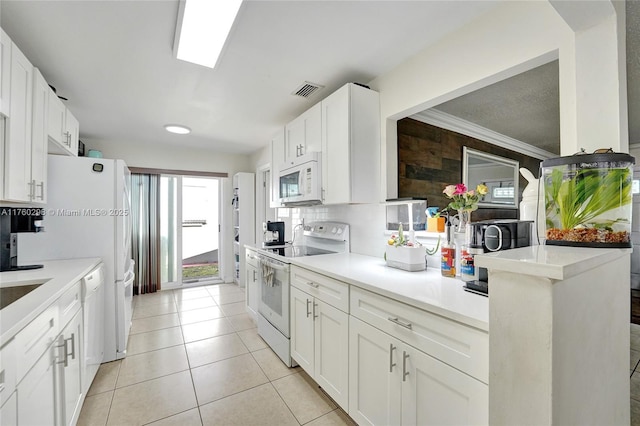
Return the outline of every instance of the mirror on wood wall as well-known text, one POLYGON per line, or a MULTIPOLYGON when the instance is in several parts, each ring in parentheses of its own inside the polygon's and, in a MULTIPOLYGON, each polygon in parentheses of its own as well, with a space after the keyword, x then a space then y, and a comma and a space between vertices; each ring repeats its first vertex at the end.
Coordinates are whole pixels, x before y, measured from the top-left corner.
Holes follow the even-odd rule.
MULTIPOLYGON (((426 197, 430 206, 446 207, 449 201, 442 192, 445 186, 463 182, 463 147, 512 161, 538 175, 540 160, 559 156, 560 148, 559 87, 558 60, 543 65, 397 121, 398 143, 398 197, 426 197)), ((514 198, 502 204, 494 199, 481 207, 475 216, 477 220, 496 218, 518 218, 518 206, 522 190, 527 183, 515 167, 514 186, 514 198)))
POLYGON ((469 148, 465 146, 463 149, 463 183, 470 189, 474 189, 480 184, 487 186, 488 190, 487 194, 483 196, 478 204, 479 207, 496 208, 507 208, 514 209, 518 208, 519 165, 518 161, 486 153, 469 148))

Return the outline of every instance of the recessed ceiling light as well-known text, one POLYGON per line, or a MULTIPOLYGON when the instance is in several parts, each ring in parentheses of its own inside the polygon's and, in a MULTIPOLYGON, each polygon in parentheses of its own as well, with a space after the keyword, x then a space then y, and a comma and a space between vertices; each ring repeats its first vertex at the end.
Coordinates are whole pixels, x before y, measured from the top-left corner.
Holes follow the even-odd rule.
POLYGON ((163 127, 169 132, 177 134, 189 134, 191 131, 191 129, 185 126, 179 125, 168 124, 163 127))
POLYGON ((187 0, 180 3, 174 46, 174 51, 178 59, 190 62, 210 68, 214 68, 243 0, 187 0))

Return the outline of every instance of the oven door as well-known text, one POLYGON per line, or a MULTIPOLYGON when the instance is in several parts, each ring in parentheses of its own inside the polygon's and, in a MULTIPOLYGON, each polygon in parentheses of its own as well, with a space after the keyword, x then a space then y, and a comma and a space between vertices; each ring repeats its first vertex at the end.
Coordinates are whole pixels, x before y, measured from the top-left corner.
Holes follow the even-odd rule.
POLYGON ((290 265, 264 256, 260 256, 261 286, 260 293, 260 299, 258 309, 259 313, 266 319, 284 335, 288 338, 290 337, 289 324, 289 297, 290 265))

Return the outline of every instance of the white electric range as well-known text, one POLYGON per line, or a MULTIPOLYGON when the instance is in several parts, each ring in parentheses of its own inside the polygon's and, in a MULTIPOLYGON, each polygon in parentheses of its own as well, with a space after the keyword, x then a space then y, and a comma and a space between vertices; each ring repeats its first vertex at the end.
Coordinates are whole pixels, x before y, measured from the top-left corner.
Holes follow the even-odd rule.
POLYGON ((280 246, 269 246, 258 250, 261 274, 257 320, 259 334, 282 360, 286 365, 291 367, 295 364, 290 355, 290 317, 289 313, 290 299, 290 269, 291 259, 296 257, 321 255, 335 253, 345 253, 350 251, 349 232, 349 224, 334 222, 313 222, 304 226, 301 244, 280 246))

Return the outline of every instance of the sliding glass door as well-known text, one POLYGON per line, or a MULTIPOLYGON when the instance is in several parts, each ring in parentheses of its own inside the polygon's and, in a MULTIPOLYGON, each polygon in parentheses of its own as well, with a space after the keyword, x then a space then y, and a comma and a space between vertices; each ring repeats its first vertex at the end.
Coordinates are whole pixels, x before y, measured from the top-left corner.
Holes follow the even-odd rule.
POLYGON ((219 262, 220 230, 219 224, 220 204, 220 184, 219 179, 187 176, 162 175, 161 180, 161 210, 160 214, 161 230, 161 274, 164 288, 168 288, 201 284, 220 281, 220 271, 222 266, 219 262))

